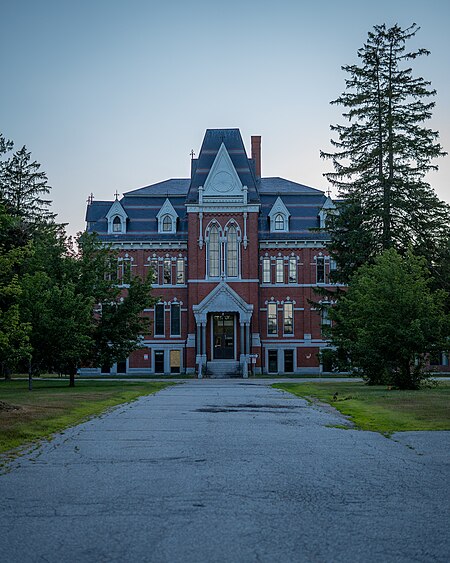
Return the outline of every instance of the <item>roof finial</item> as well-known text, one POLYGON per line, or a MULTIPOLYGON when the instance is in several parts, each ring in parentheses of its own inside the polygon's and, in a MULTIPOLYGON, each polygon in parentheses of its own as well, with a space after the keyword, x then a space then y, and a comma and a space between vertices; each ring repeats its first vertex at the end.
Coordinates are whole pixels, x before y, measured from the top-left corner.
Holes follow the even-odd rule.
POLYGON ((88 205, 91 205, 94 199, 94 196, 92 192, 91 193, 88 197, 87 201, 88 205))
POLYGON ((331 196, 331 190, 329 186, 328 189, 326 191, 327 197, 330 198, 331 196))
POLYGON ((191 160, 193 160, 195 155, 195 153, 193 149, 191 149, 190 156, 191 156, 191 160))
POLYGON ((117 189, 114 195, 115 195, 115 200, 117 201, 118 200, 118 196, 119 196, 117 189))

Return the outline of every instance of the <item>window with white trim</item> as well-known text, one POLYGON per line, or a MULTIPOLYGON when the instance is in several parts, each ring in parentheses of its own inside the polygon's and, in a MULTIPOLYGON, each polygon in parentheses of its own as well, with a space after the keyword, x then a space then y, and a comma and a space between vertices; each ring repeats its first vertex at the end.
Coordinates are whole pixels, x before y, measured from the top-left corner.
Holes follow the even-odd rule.
POLYGON ((214 277, 219 277, 220 273, 220 249, 219 230, 217 225, 213 225, 209 231, 208 244, 208 272, 209 276, 214 277))
POLYGON ((122 222, 119 216, 115 216, 117 217, 114 217, 112 225, 113 227, 112 229, 114 233, 121 232, 122 232, 122 222))
POLYGON ((227 277, 238 277, 238 260, 239 256, 238 247, 238 238, 237 229, 235 225, 231 225, 228 230, 227 235, 227 260, 226 269, 227 277))
POLYGON ((324 284, 325 282, 325 260, 323 256, 319 256, 316 260, 316 283, 319 284, 324 284))
POLYGON ((289 302, 285 302, 283 306, 283 333, 286 335, 292 335, 294 331, 293 330, 293 303, 289 302))
POLYGON ((182 258, 178 258, 176 262, 176 283, 179 284, 184 284, 185 282, 185 270, 184 259, 182 258))
POLYGON ((277 327, 277 304, 273 302, 267 304, 267 331, 269 335, 277 335, 278 332, 277 327))
POLYGON ((297 261, 296 257, 290 257, 289 260, 289 268, 288 279, 289 283, 297 283, 297 261))
POLYGON ((155 336, 164 336, 165 332, 164 325, 164 303, 156 303, 154 310, 154 332, 155 336))
POLYGON ((271 283, 271 262, 269 257, 264 257, 262 263, 262 268, 263 272, 262 279, 263 283, 271 283))
POLYGON ((127 255, 124 257, 119 257, 117 260, 117 274, 116 279, 122 284, 129 284, 131 279, 132 271, 132 259, 127 255))
POLYGON ((285 220, 284 216, 280 213, 278 213, 275 217, 274 224, 275 222, 275 230, 278 231, 283 231, 285 228, 285 220))
POLYGON ((276 283, 283 283, 284 281, 284 259, 281 257, 276 259, 276 283))
POLYGON ((159 285, 159 264, 157 259, 152 259, 151 261, 151 265, 153 276, 153 282, 155 285, 159 285))
POLYGON ((163 232, 172 232, 172 218, 170 215, 166 215, 163 217, 162 224, 162 228, 163 232))
POLYGON ((170 336, 180 336, 181 332, 180 311, 180 303, 171 303, 170 314, 171 315, 170 320, 170 336))
POLYGON ((170 258, 165 258, 163 262, 163 283, 169 285, 171 284, 171 277, 172 263, 170 258))

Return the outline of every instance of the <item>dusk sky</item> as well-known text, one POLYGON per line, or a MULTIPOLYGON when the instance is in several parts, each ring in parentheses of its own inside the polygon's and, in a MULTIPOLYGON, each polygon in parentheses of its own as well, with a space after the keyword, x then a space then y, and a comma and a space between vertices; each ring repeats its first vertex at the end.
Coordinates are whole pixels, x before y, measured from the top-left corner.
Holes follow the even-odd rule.
MULTIPOLYGON (((198 153, 206 128, 239 127, 249 154, 251 135, 262 135, 262 176, 280 176, 324 190, 329 187, 322 175, 332 166, 319 158, 319 149, 330 150, 330 123, 344 123, 341 108, 328 105, 344 90, 345 75, 340 66, 357 62, 356 55, 374 24, 409 26, 414 21, 422 27, 408 48, 427 47, 432 54, 413 62, 414 73, 428 79, 437 90, 436 107, 429 126, 440 131, 440 140, 445 150, 450 151, 450 2, 443 0, 379 0, 375 2, 356 0, 309 2, 300 0, 182 1, 122 0, 0 0, 0 50, 1 54, 0 131, 19 148, 25 144, 48 175, 58 221, 68 223, 71 234, 84 228, 85 202, 91 191, 96 199, 113 199, 116 189, 120 194, 170 177, 189 177, 191 148, 198 153)), ((436 162, 441 169, 427 177, 440 197, 450 203, 450 156, 436 162)))

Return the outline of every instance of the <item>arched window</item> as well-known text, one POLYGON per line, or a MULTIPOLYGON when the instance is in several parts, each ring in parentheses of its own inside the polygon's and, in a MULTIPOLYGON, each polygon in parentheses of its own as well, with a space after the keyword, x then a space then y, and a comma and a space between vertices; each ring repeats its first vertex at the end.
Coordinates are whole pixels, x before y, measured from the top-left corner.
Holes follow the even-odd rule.
POLYGON ((281 213, 278 213, 275 217, 275 230, 280 230, 280 231, 284 230, 285 226, 284 217, 281 213))
POLYGON ((170 215, 165 215, 163 219, 162 228, 163 231, 166 232, 171 232, 172 230, 172 219, 170 215))
POLYGON ((228 230, 227 239, 227 277, 238 277, 238 239, 236 226, 232 225, 228 230))
POLYGON ((220 252, 219 231, 217 226, 213 225, 210 230, 209 235, 208 254, 209 268, 209 276, 214 277, 218 277, 220 273, 219 271, 220 257, 220 252))
POLYGON ((122 232, 122 225, 120 217, 116 216, 113 220, 113 232, 122 232))

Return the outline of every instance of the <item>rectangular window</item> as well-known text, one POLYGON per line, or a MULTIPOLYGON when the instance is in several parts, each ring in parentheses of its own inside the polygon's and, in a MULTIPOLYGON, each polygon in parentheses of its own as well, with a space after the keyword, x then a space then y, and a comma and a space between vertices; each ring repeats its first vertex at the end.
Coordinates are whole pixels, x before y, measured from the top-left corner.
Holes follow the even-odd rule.
POLYGON ((294 350, 284 350, 284 372, 287 373, 293 373, 294 371, 294 350))
POLYGON ((268 334, 277 334, 277 304, 275 303, 269 303, 267 308, 268 322, 268 334))
POLYGON ((180 334, 180 305, 178 304, 172 303, 171 305, 171 309, 170 332, 171 336, 179 336, 180 334))
POLYGON ((105 275, 105 278, 110 281, 115 281, 117 280, 118 270, 118 263, 117 259, 108 259, 107 262, 107 271, 105 275))
POLYGON ((163 303, 159 303, 155 305, 154 324, 154 330, 155 336, 164 336, 164 305, 163 303))
POLYGON ((294 257, 290 257, 289 260, 289 283, 297 283, 297 259, 294 257))
POLYGON ((155 350, 155 373, 164 373, 164 350, 155 350))
POLYGON ((316 282, 317 284, 321 284, 325 283, 325 262, 324 257, 317 257, 316 266, 316 282))
POLYGON ((158 261, 156 260, 151 260, 151 265, 153 277, 153 282, 155 285, 159 285, 159 270, 158 261))
POLYGON ((327 327, 331 326, 332 322, 330 318, 329 317, 329 305, 328 303, 325 309, 324 307, 321 311, 321 328, 322 334, 323 336, 327 336, 327 327))
POLYGON ((293 303, 284 303, 283 320, 283 330, 284 334, 288 334, 289 335, 293 334, 293 303))
POLYGON ((277 373, 278 371, 278 351, 276 350, 268 350, 268 369, 269 373, 277 373))
POLYGON ((171 373, 180 373, 181 359, 181 357, 180 350, 170 350, 170 369, 171 373))
POLYGON ((267 258, 263 258, 263 283, 271 283, 271 265, 270 258, 266 257, 267 258))
POLYGON ((284 281, 284 262, 283 258, 277 258, 276 263, 276 283, 283 283, 284 281))
POLYGON ((185 274, 184 259, 182 258, 178 258, 176 264, 176 283, 179 284, 184 284, 185 282, 185 274))
POLYGON ((131 274, 132 270, 131 265, 131 260, 129 259, 124 259, 122 263, 123 267, 123 270, 122 283, 129 284, 131 279, 131 274))
POLYGON ((164 259, 163 266, 163 278, 164 284, 171 284, 171 271, 172 267, 171 266, 171 262, 170 258, 168 259, 164 259))

